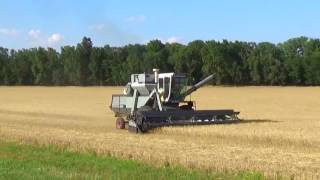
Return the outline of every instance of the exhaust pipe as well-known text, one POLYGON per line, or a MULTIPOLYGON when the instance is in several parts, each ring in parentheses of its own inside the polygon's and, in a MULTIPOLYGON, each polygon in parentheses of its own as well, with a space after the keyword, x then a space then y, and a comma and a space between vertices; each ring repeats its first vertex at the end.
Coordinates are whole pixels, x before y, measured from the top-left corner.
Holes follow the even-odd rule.
POLYGON ((159 78, 159 69, 154 68, 153 70, 155 78, 155 82, 157 85, 159 78))

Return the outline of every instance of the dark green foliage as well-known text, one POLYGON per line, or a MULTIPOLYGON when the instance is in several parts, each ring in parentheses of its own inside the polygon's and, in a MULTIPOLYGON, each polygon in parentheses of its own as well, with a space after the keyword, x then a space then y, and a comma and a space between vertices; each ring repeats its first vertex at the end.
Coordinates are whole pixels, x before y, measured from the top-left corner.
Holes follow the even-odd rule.
POLYGON ((215 84, 234 84, 238 85, 250 83, 250 74, 248 62, 248 57, 252 54, 253 48, 249 43, 241 42, 238 41, 234 42, 229 42, 225 40, 221 42, 213 41, 207 41, 205 47, 202 52, 202 56, 204 61, 204 64, 202 69, 206 75, 214 73, 215 75, 215 84))
POLYGON ((77 45, 76 51, 77 55, 77 58, 79 62, 79 67, 78 71, 79 81, 80 85, 84 86, 89 84, 90 71, 89 69, 90 59, 92 48, 92 43, 90 38, 84 37, 81 43, 77 45))
POLYGON ((65 46, 61 48, 60 62, 63 64, 63 74, 65 85, 78 85, 79 83, 79 74, 77 73, 80 66, 79 62, 76 55, 76 51, 75 47, 67 46, 65 46))
POLYGON ((168 54, 167 50, 160 40, 152 40, 154 41, 150 41, 146 46, 146 51, 144 54, 144 59, 142 69, 145 72, 152 72, 153 67, 154 68, 158 68, 165 72, 168 68, 168 54))
POLYGON ((204 65, 203 60, 201 53, 202 49, 204 48, 205 44, 203 41, 197 40, 196 41, 190 42, 185 49, 183 53, 183 64, 186 68, 188 73, 187 73, 189 81, 189 82, 193 84, 200 81, 200 80, 203 76, 202 67, 204 65))
POLYGON ((12 75, 14 75, 16 81, 15 84, 21 84, 30 85, 33 83, 34 79, 34 75, 32 72, 32 52, 25 50, 20 50, 16 52, 14 51, 11 52, 12 61, 11 62, 14 67, 17 67, 12 71, 12 75))
POLYGON ((0 47, 0 85, 80 85, 84 86, 91 85, 124 85, 129 79, 129 75, 133 73, 152 72, 152 68, 158 68, 163 72, 173 72, 186 73, 190 84, 198 81, 208 75, 214 73, 215 75, 214 84, 240 85, 320 85, 320 40, 304 37, 294 38, 279 44, 274 44, 266 42, 261 43, 233 41, 203 41, 199 40, 193 41, 186 45, 176 43, 170 44, 168 43, 164 44, 158 40, 153 40, 145 45, 136 44, 119 47, 111 47, 107 45, 103 47, 94 47, 90 38, 84 37, 76 47, 72 46, 67 46, 61 47, 60 53, 51 48, 45 49, 40 47, 36 48, 17 50, 10 50, 0 47))
POLYGON ((260 43, 256 46, 254 50, 250 55, 248 59, 249 66, 249 70, 251 73, 251 78, 253 81, 253 83, 258 85, 261 84, 280 85, 284 85, 286 81, 286 77, 287 75, 286 70, 284 67, 284 58, 283 51, 279 48, 273 44, 264 42, 266 43, 260 43))
POLYGON ((102 63, 104 59, 104 49, 102 48, 93 48, 91 52, 90 59, 90 61, 89 68, 91 72, 91 77, 90 75, 89 81, 93 84, 103 85, 103 72, 102 63))
POLYGON ((9 72, 10 68, 8 67, 9 65, 9 58, 8 49, 7 49, 0 47, 0 85, 6 85, 10 84, 10 76, 11 72, 9 72))
POLYGON ((317 52, 313 52, 307 59, 306 74, 305 73, 306 77, 304 78, 308 79, 306 81, 307 84, 320 84, 320 51, 315 51, 317 52))

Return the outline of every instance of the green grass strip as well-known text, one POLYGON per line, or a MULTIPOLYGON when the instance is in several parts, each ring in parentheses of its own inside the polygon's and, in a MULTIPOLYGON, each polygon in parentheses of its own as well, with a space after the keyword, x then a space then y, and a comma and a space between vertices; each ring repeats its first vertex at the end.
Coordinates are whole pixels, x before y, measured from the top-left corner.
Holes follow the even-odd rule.
POLYGON ((213 173, 197 170, 191 170, 180 167, 153 167, 153 166, 131 160, 124 160, 106 156, 98 156, 93 153, 82 153, 72 152, 68 150, 54 147, 41 147, 33 145, 28 145, 11 142, 6 142, 0 141, 0 179, 25 179, 23 180, 32 179, 105 179, 186 179, 263 179, 263 176, 257 173, 246 172, 234 174, 213 173))

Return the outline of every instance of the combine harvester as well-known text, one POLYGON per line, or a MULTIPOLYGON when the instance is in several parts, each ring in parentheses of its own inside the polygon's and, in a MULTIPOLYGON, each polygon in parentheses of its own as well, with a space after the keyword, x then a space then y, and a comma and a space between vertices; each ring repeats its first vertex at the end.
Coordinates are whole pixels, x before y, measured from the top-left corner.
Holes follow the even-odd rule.
POLYGON ((111 108, 117 118, 116 123, 116 127, 119 129, 124 129, 126 124, 128 124, 128 130, 137 133, 142 133, 154 128, 165 126, 178 125, 192 125, 226 123, 239 122, 238 113, 231 109, 219 110, 196 110, 195 102, 190 100, 186 102, 185 98, 192 93, 213 79, 213 75, 211 75, 189 88, 187 87, 186 74, 164 73, 159 73, 159 69, 153 69, 154 74, 131 74, 131 81, 124 88, 123 94, 119 95, 112 95, 111 108))

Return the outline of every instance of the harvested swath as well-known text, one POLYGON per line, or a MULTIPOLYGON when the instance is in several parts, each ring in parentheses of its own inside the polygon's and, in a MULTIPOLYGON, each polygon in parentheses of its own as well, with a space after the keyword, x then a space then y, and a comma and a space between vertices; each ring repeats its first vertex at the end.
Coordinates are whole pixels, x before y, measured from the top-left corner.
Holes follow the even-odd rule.
POLYGON ((319 178, 320 166, 320 100, 320 87, 206 87, 197 91, 192 97, 197 103, 197 109, 217 109, 232 108, 241 112, 240 117, 244 119, 242 123, 226 125, 194 126, 180 127, 168 127, 155 130, 147 134, 141 135, 130 134, 126 131, 115 129, 115 119, 112 113, 108 108, 110 102, 111 94, 122 92, 120 87, 88 87, 84 88, 76 87, 0 87, 0 133, 2 138, 16 139, 26 142, 45 144, 55 144, 59 146, 67 146, 77 151, 93 150, 101 154, 109 154, 119 157, 142 160, 156 165, 173 164, 180 164, 187 167, 221 171, 228 170, 237 171, 250 170, 259 171, 271 176, 276 175, 301 178, 319 178))

